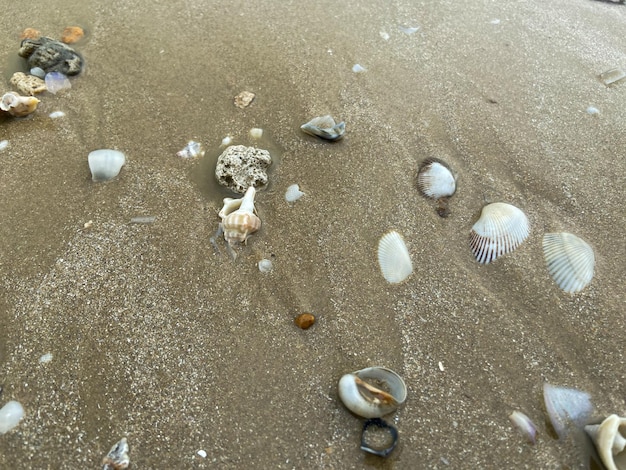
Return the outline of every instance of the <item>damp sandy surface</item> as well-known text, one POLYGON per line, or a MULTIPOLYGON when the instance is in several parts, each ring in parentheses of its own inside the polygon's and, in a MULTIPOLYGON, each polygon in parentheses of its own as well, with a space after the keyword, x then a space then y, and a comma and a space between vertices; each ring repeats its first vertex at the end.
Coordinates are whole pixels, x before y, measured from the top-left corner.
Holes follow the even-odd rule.
POLYGON ((96 468, 113 443, 127 436, 133 468, 578 468, 584 452, 574 439, 558 443, 547 428, 541 392, 544 381, 590 392, 598 416, 626 413, 626 369, 624 365, 626 249, 625 175, 626 81, 607 88, 597 75, 614 67, 626 68, 626 7, 600 1, 394 1, 356 6, 348 2, 158 1, 54 1, 38 2, 27 12, 16 1, 2 11, 11 20, 0 32, 0 70, 4 90, 16 66, 20 30, 30 26, 57 37, 66 25, 84 24, 88 36, 76 46, 88 65, 68 92, 45 96, 33 118, 0 122, 0 138, 10 142, 0 154, 0 404, 15 398, 23 404, 27 415, 18 428, 0 438, 0 468, 96 468), (210 161, 185 161, 174 155, 191 139, 201 141, 213 159, 225 135, 247 145, 251 127, 263 128, 266 142, 280 157, 271 174, 271 187, 257 195, 257 207, 264 226, 232 260, 222 243, 217 253, 211 244, 223 192, 214 185, 210 161), (335 384, 344 373, 372 365, 387 366, 404 376, 409 392, 405 406, 387 419, 399 429, 400 445, 386 461, 359 451, 361 421, 339 403, 335 384), (485 202, 509 202, 523 209, 532 223, 532 236, 515 252, 485 267, 476 264, 468 247, 469 230, 485 202), (574 296, 562 293, 548 276, 540 247, 544 232, 572 231, 595 247, 596 276, 589 288, 574 296), (449 219, 438 218, 433 203, 419 196, 414 181, 419 161, 432 156, 446 160, 459 177, 449 219), (378 238, 392 228, 404 234, 416 272, 402 285, 388 285, 380 275, 375 254, 378 238), (97 148, 119 148, 129 160, 117 180, 106 184, 91 183, 86 154, 97 148), (299 125, 323 113, 347 121, 344 140, 332 145, 301 133, 299 125), (513 409, 523 411, 538 424, 538 445, 528 446, 507 420, 513 409), (232 98, 244 89, 257 93, 256 101, 244 111, 233 106, 232 98), (307 331, 296 329, 292 318, 301 312, 313 312, 319 321, 307 331), (307 195, 291 206, 284 201, 284 190, 296 182, 307 195), (273 259, 274 271, 263 275, 255 264, 264 257, 273 259), (153 224, 129 224, 137 216, 156 216, 153 224), (63 110, 66 117, 51 121, 49 112, 63 110), (45 353, 53 354, 50 363, 38 363, 45 353), (420 27, 408 35, 398 26, 420 27), (351 72, 357 62, 366 72, 351 72))

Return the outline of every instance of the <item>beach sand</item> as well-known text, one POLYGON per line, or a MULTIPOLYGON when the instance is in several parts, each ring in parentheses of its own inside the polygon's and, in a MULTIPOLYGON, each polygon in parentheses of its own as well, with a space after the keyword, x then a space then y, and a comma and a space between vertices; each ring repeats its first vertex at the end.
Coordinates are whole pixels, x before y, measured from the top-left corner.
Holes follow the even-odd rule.
POLYGON ((0 155, 0 387, 0 403, 20 400, 27 414, 17 428, 0 438, 0 469, 97 468, 112 445, 126 435, 133 468, 337 468, 580 468, 584 463, 584 449, 574 437, 559 442, 549 428, 542 395, 543 382, 588 391, 595 406, 594 418, 626 413, 625 320, 626 245, 625 176, 626 81, 606 87, 597 75, 616 66, 626 71, 626 6, 593 0, 424 2, 274 2, 175 0, 168 1, 116 0, 110 2, 50 0, 25 9, 18 1, 4 7, 5 25, 0 32, 0 65, 4 90, 10 91, 9 76, 24 64, 17 55, 20 31, 30 26, 57 38, 66 25, 84 25, 88 36, 74 47, 85 57, 86 67, 69 91, 43 95, 37 113, 28 119, 0 121, 0 137, 10 144, 0 155), (257 145, 271 150, 275 158, 269 187, 257 194, 257 209, 264 226, 231 259, 222 240, 217 252, 209 241, 217 229, 221 199, 230 194, 216 186, 213 171, 221 140, 229 134, 235 144, 253 145, 247 131, 255 126, 265 131, 257 145), (337 382, 343 374, 375 364, 393 369, 405 379, 409 392, 405 405, 386 419, 399 429, 399 447, 385 460, 359 450, 363 420, 348 412, 337 397, 337 382), (488 202, 508 202, 522 209, 531 220, 532 235, 514 252, 484 267, 474 260, 468 242, 470 228, 488 202), (543 233, 570 231, 594 246, 597 272, 590 286, 575 296, 561 292, 547 273, 541 247, 543 233), (451 215, 443 220, 416 188, 417 165, 428 156, 445 160, 458 176, 458 191, 450 200, 451 215), (401 285, 388 285, 379 272, 375 247, 389 229, 402 233, 414 262, 414 274, 401 285), (128 161, 116 181, 92 183, 86 156, 96 148, 114 148, 125 152, 128 161), (346 122, 346 138, 331 144, 301 133, 299 125, 324 113, 346 122), (538 444, 529 446, 507 419, 514 409, 525 413, 539 426, 538 444), (192 138, 208 150, 203 160, 184 160, 175 155, 192 138), (299 330, 292 321, 301 312, 312 312, 318 320, 310 330, 299 330), (257 94, 249 109, 235 108, 232 98, 244 89, 257 94), (284 190, 297 182, 306 195, 294 204, 285 203, 284 190), (261 274, 256 262, 272 258, 274 270, 261 274), (136 216, 156 216, 153 224, 129 224, 136 216), (63 110, 66 117, 52 121, 49 112, 63 110), (410 35, 399 27, 420 27, 410 35), (357 62, 366 72, 351 72, 357 62), (48 352, 52 362, 38 362, 48 352))

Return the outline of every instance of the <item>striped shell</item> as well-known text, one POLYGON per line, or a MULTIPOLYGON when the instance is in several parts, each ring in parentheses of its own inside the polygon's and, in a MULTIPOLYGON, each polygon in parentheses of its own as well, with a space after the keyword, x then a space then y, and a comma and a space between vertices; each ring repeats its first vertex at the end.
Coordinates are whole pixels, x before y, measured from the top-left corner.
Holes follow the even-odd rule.
POLYGON ((580 291, 590 283, 594 275, 595 259, 593 250, 585 241, 570 233, 546 233, 543 238, 543 248, 544 256, 550 275, 561 289, 569 293, 575 293, 580 291))
POLYGON ((251 234, 257 231, 261 225, 261 220, 255 214, 254 199, 256 191, 254 187, 250 186, 243 197, 238 199, 225 198, 223 207, 218 216, 222 219, 221 226, 223 230, 225 239, 231 246, 237 243, 245 243, 251 234))
POLYGON ((487 264, 495 260, 500 256, 511 252, 517 248, 528 236, 530 232, 530 224, 525 214, 517 207, 504 203, 492 203, 483 208, 480 219, 473 225, 470 235, 470 247, 478 262, 482 264, 487 264))
POLYGON ((424 196, 434 199, 451 196, 455 193, 456 187, 455 179, 450 170, 447 164, 437 159, 432 158, 424 161, 420 166, 417 179, 417 184, 420 191, 424 196))
POLYGON ((413 268, 410 256, 407 248, 401 235, 395 231, 391 231, 383 236, 380 240, 378 246, 378 260, 383 277, 390 283, 399 283, 403 281, 413 272, 413 268))

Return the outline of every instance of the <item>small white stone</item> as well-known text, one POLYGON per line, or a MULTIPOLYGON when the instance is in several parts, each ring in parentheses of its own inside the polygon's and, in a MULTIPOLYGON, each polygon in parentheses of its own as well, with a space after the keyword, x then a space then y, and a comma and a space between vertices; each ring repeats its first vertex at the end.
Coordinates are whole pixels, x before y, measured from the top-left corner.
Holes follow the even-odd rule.
POLYGON ((293 184, 288 187, 285 194, 285 200, 290 203, 296 201, 306 194, 301 191, 300 190, 298 184, 293 184))
POLYGON ((490 21, 490 24, 497 25, 501 23, 500 19, 495 18, 490 21))
POLYGON ((412 35, 413 34, 419 30, 419 26, 413 27, 408 27, 400 25, 399 28, 402 32, 408 35, 412 35))
POLYGON ((57 119, 63 117, 65 117, 66 114, 62 111, 56 111, 51 113, 50 112, 49 117, 52 119, 57 119))
POLYGON ((271 260, 267 259, 262 260, 258 262, 258 267, 260 272, 265 273, 270 272, 273 268, 271 260))
POLYGON ((226 136, 226 137, 222 139, 221 146, 224 147, 225 147, 231 144, 232 143, 232 139, 230 136, 226 136))
POLYGON ((597 108, 593 106, 589 106, 586 110, 587 113, 593 115, 601 113, 599 112, 601 111, 597 108))
POLYGON ((24 414, 24 410, 22 406, 19 402, 15 401, 9 401, 0 410, 0 435, 4 434, 12 429, 18 425, 19 421, 23 418, 24 414))
POLYGON ((355 73, 362 73, 367 71, 368 70, 359 64, 355 64, 352 68, 352 71, 355 73))
POLYGON ((39 363, 47 363, 51 361, 53 357, 52 353, 46 353, 39 358, 39 363))
POLYGON ((249 132, 250 137, 254 139, 259 139, 262 137, 263 133, 263 129, 259 128, 251 128, 249 132))
POLYGON ((7 140, 4 140, 0 141, 0 151, 1 151, 7 148, 9 144, 9 141, 7 140))
POLYGON ((442 362, 440 360, 438 363, 438 368, 439 366, 440 371, 444 371, 444 367, 442 362))
POLYGON ((205 458, 207 457, 207 452, 203 450, 198 450, 197 453, 200 457, 205 458))
POLYGON ((390 35, 387 32, 381 31, 380 30, 379 34, 382 39, 386 41, 390 39, 390 35))

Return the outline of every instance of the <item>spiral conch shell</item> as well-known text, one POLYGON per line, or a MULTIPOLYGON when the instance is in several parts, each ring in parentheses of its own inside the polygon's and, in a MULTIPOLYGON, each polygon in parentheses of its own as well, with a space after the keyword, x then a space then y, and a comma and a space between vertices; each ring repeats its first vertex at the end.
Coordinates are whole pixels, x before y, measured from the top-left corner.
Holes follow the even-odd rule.
POLYGON ((601 460, 608 470, 622 470, 626 469, 626 419, 613 414, 608 417, 599 425, 589 425, 585 426, 585 431, 593 440, 601 460))
POLYGON ((31 96, 22 96, 13 92, 8 92, 1 97, 0 104, 0 109, 7 112, 14 117, 23 117, 32 113, 36 110, 37 106, 40 101, 38 99, 31 96))
POLYGON ((243 197, 239 199, 225 198, 223 207, 218 216, 222 219, 221 224, 224 234, 225 240, 232 246, 238 243, 245 243, 250 235, 258 230, 261 225, 261 221, 257 215, 255 215, 254 199, 256 191, 254 187, 250 186, 243 197))

